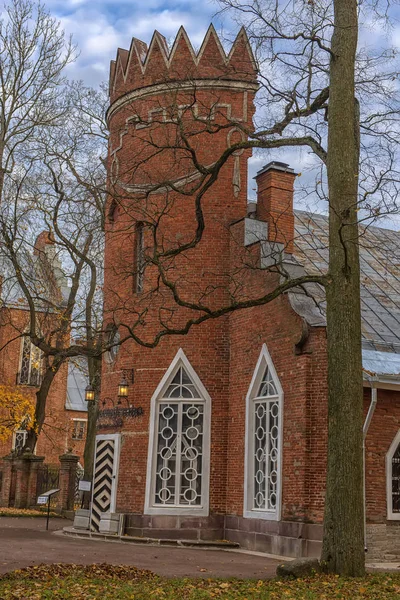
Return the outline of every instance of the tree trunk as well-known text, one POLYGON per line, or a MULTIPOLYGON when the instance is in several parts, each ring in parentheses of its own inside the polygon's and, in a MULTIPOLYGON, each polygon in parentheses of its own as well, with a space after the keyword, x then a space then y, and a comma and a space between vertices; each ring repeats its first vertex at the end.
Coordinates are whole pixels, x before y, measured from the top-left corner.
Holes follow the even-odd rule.
MULTIPOLYGON (((101 358, 88 358, 89 376, 89 380, 93 385, 95 392, 95 401, 88 404, 88 416, 87 431, 84 452, 84 479, 87 481, 92 481, 93 477, 93 473, 95 450, 95 446, 97 421, 99 409, 99 405, 101 385, 101 358)), ((83 504, 85 508, 89 508, 90 497, 90 493, 85 493, 83 504)))
POLYGON ((35 426, 34 428, 29 430, 23 450, 28 449, 32 452, 34 452, 38 438, 43 426, 45 420, 47 399, 52 382, 62 363, 55 360, 52 365, 53 366, 47 368, 42 379, 40 387, 36 393, 36 400, 34 420, 35 426))
POLYGON ((328 381, 328 455, 323 548, 322 559, 329 571, 350 576, 361 576, 364 572, 363 520, 362 399, 362 376, 359 249, 357 215, 358 172, 359 164, 359 125, 358 104, 355 98, 355 57, 358 33, 357 0, 334 0, 335 22, 331 48, 333 53, 330 72, 328 155, 327 165, 329 192, 329 241, 330 253, 329 264, 330 280, 327 287, 328 381))

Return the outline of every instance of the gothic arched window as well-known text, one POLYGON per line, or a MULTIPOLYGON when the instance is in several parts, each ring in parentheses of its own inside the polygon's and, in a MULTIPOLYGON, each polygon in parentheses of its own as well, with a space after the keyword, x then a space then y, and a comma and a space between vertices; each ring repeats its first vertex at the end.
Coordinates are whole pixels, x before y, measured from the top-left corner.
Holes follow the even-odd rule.
POLYGON ((43 355, 41 350, 31 342, 30 338, 27 334, 22 337, 21 349, 20 366, 17 379, 17 383, 23 385, 40 386, 42 377, 43 361, 43 355))
POLYGON ((152 399, 151 414, 151 421, 146 489, 146 512, 152 514, 177 514, 208 515, 210 431, 211 399, 182 350, 179 351, 159 385, 152 399))
POLYGON ((264 343, 247 396, 246 425, 245 494, 244 511, 244 517, 250 517, 279 520, 280 516, 281 472, 282 416, 283 391, 266 346, 264 343))
POLYGON ((386 459, 387 496, 387 518, 393 520, 400 520, 400 429, 392 443, 387 454, 386 459))

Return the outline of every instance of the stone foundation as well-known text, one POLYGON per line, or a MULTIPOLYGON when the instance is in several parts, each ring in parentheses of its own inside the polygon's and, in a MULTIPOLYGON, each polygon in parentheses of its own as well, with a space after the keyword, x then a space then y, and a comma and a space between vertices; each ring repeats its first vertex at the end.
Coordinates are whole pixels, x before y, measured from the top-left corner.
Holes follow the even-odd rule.
POLYGON ((367 524, 367 552, 366 557, 368 562, 379 560, 383 562, 389 562, 395 560, 400 560, 400 521, 387 521, 386 523, 378 524, 367 524))
POLYGON ((297 558, 304 557, 320 558, 322 543, 322 525, 285 521, 278 522, 259 519, 251 519, 235 516, 225 516, 225 539, 239 543, 241 547, 250 550, 297 558))
POLYGON ((237 543, 244 549, 291 557, 314 557, 319 558, 322 545, 322 525, 284 521, 280 522, 257 519, 247 519, 235 516, 213 515, 206 517, 197 517, 127 514, 125 518, 125 535, 148 538, 178 540, 176 539, 209 541, 226 540, 237 543))
POLYGON ((224 539, 224 515, 210 515, 207 517, 174 516, 131 514, 125 514, 125 535, 161 539, 177 540, 178 539, 211 541, 224 539))

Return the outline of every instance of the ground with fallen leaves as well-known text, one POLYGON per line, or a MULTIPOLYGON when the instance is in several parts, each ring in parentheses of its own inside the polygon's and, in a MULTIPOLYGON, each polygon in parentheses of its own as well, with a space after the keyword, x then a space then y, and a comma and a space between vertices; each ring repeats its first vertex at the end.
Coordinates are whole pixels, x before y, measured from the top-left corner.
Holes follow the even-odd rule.
POLYGON ((203 600, 213 598, 231 600, 331 600, 335 599, 368 600, 400 600, 400 574, 371 574, 362 579, 349 579, 332 576, 317 576, 308 579, 284 581, 272 580, 254 581, 248 580, 182 579, 168 579, 157 576, 148 571, 129 566, 95 565, 85 566, 56 564, 31 567, 0 576, 0 600, 86 599, 120 600, 150 600, 154 599, 171 600, 203 600))
MULTIPOLYGON (((0 516, 9 517, 47 517, 47 506, 44 510, 38 509, 30 509, 10 508, 4 507, 6 508, 0 508, 0 516)), ((50 511, 50 517, 61 517, 61 515, 53 511, 50 511)))

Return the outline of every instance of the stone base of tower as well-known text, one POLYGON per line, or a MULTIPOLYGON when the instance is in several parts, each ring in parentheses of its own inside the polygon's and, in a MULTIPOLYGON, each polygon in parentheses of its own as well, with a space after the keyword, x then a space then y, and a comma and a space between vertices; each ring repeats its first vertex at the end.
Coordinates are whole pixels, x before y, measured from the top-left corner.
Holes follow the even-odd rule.
POLYGON ((321 524, 313 524, 289 521, 271 521, 260 519, 250 519, 237 516, 225 516, 225 539, 239 543, 243 549, 296 558, 308 557, 319 558, 321 553, 323 528, 321 524))
POLYGON ((280 522, 257 519, 248 519, 236 516, 226 516, 216 514, 204 517, 169 516, 134 514, 125 514, 125 534, 131 536, 162 540, 178 540, 209 541, 225 540, 239 544, 243 549, 291 557, 320 557, 322 542, 322 525, 285 521, 280 522))

